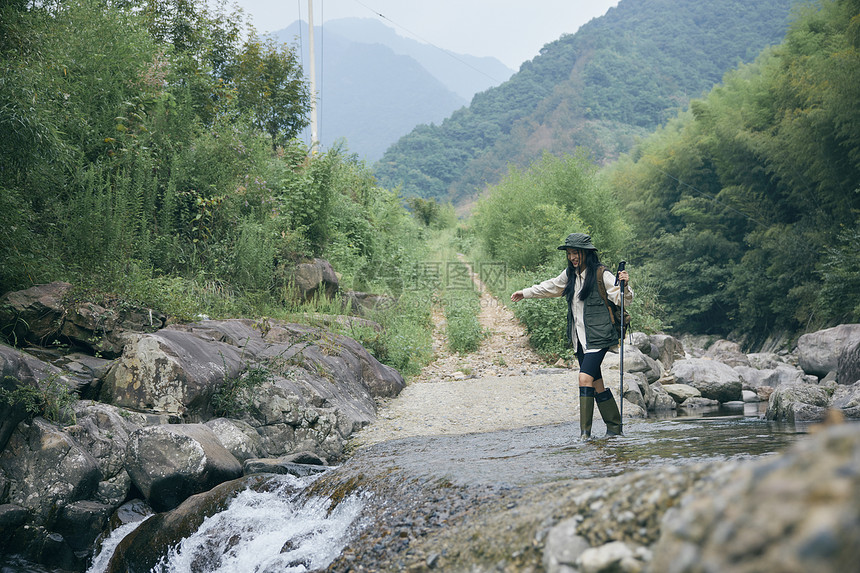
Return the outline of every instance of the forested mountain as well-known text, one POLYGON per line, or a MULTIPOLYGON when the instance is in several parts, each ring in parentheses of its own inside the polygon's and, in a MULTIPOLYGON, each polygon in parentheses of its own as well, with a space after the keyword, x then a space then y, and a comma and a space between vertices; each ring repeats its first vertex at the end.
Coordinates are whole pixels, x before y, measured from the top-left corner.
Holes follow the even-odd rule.
MULTIPOLYGON (((370 161, 377 161, 388 147, 419 124, 439 122, 467 103, 474 93, 506 80, 512 72, 496 59, 446 54, 436 48, 397 35, 393 29, 371 19, 343 19, 326 22, 324 27, 315 27, 317 86, 319 97, 319 137, 324 147, 330 147, 341 139, 345 139, 349 150, 370 161), (475 68, 486 70, 486 74, 476 73, 475 68)), ((271 35, 280 41, 297 46, 303 62, 308 62, 307 23, 297 22, 271 35)))
POLYGON ((508 82, 474 96, 470 106, 459 110, 439 125, 420 125, 390 148, 373 169, 381 184, 392 188, 402 184, 403 194, 466 202, 488 183, 497 181, 509 164, 526 165, 546 151, 560 155, 585 145, 598 161, 609 160, 630 149, 636 137, 647 134, 720 81, 726 71, 757 56, 763 48, 784 38, 792 0, 714 0, 706 3, 693 0, 622 0, 616 7, 581 27, 575 34, 566 35, 542 48, 540 55, 524 64, 508 82))
MULTIPOLYGON (((637 295, 631 308, 633 328, 704 334, 730 338, 750 349, 773 348, 810 330, 860 321, 860 98, 860 0, 823 0, 798 7, 783 41, 725 75, 723 81, 602 170, 580 153, 557 157, 548 154, 525 169, 514 168, 480 198, 468 222, 488 256, 529 273, 518 284, 527 285, 551 275, 563 261, 553 247, 570 230, 591 233, 605 263, 626 260, 637 295)), ((541 305, 518 305, 518 316, 544 340, 565 342, 564 322, 550 332, 553 316, 541 305)))

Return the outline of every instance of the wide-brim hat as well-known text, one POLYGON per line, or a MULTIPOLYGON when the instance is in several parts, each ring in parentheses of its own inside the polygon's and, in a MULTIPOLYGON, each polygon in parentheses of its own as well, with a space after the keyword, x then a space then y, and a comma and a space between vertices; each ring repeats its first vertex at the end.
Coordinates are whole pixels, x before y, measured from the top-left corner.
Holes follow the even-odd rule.
POLYGON ((565 250, 569 248, 587 250, 596 250, 596 247, 592 244, 590 235, 582 233, 571 233, 566 237, 564 244, 558 247, 559 250, 565 250))

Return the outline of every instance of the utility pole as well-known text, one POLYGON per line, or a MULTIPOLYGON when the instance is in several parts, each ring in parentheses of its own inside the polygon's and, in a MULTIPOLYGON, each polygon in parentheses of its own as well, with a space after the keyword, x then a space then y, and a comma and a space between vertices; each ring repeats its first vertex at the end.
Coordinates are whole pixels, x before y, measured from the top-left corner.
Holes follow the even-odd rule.
POLYGON ((311 134, 310 151, 312 155, 316 153, 317 149, 318 141, 316 90, 315 53, 314 27, 313 18, 313 0, 308 0, 309 40, 309 72, 311 99, 311 105, 310 120, 311 134))

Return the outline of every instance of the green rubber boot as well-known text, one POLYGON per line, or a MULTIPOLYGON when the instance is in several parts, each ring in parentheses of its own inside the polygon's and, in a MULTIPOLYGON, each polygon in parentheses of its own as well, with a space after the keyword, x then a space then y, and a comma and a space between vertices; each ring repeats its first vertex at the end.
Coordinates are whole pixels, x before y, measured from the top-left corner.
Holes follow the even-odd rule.
POLYGON ((622 435, 622 422, 620 413, 611 391, 607 388, 602 392, 595 395, 595 400, 602 418, 606 425, 607 431, 607 435, 622 435))
POLYGON ((595 392, 593 387, 580 386, 580 396, 579 400, 580 404, 580 417, 581 439, 586 440, 590 438, 593 418, 595 399, 595 392))

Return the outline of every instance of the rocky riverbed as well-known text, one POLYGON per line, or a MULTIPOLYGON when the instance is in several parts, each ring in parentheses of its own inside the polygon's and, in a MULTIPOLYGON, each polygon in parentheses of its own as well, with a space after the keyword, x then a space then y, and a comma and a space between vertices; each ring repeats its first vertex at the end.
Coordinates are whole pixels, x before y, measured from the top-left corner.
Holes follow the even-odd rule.
MULTIPOLYGON (((860 417, 860 384, 850 382, 858 372, 860 325, 845 325, 801 337, 795 348, 748 354, 733 342, 637 334, 625 345, 623 402, 625 437, 578 442, 576 370, 565 364, 544 365, 529 349, 524 333, 503 304, 482 292, 482 324, 491 334, 476 353, 464 357, 447 352, 441 315, 435 337, 436 360, 407 385, 351 339, 320 329, 265 320, 210 321, 165 327, 162 316, 147 309, 112 309, 63 297, 70 285, 54 284, 8 295, 0 302, 0 327, 27 350, 0 345, 4 396, 74 394, 83 399, 58 406, 56 423, 28 413, 23 403, 6 400, 0 409, 0 545, 5 563, 40 563, 51 571, 83 571, 102 532, 155 510, 173 533, 128 535, 105 571, 134 570, 160 556, 214 512, 225 510, 240 490, 274 488, 262 475, 323 473, 307 491, 289 494, 299 503, 322 494, 332 508, 358 498, 365 509, 346 533, 345 550, 328 568, 333 571, 362 570, 659 571, 660 555, 675 555, 681 571, 734 570, 751 558, 751 570, 807 570, 818 538, 833 558, 823 559, 825 572, 854 557, 857 537, 856 485, 857 425, 844 425, 791 445, 811 423, 860 417), (753 507, 759 498, 768 500, 759 517, 781 534, 747 532, 736 507, 753 507), (727 563, 720 548, 723 520, 758 544, 743 545, 727 563), (781 548, 783 561, 757 561, 764 543, 781 548), (798 503, 781 505, 761 484, 777 492, 788 487, 798 503), (75 343, 74 354, 39 345, 54 340, 75 343), (232 416, 219 415, 213 396, 233 406, 232 416), (781 544, 780 536, 798 542, 802 554, 781 544), (712 524, 705 530, 684 526, 689 521, 712 524), (719 492, 739 483, 728 499, 719 492)), ((605 363, 606 384, 621 398, 618 354, 609 354, 605 363)), ((289 553, 305 539, 288 538, 274 549, 289 553)), ((593 433, 604 434, 598 417, 593 433)))

